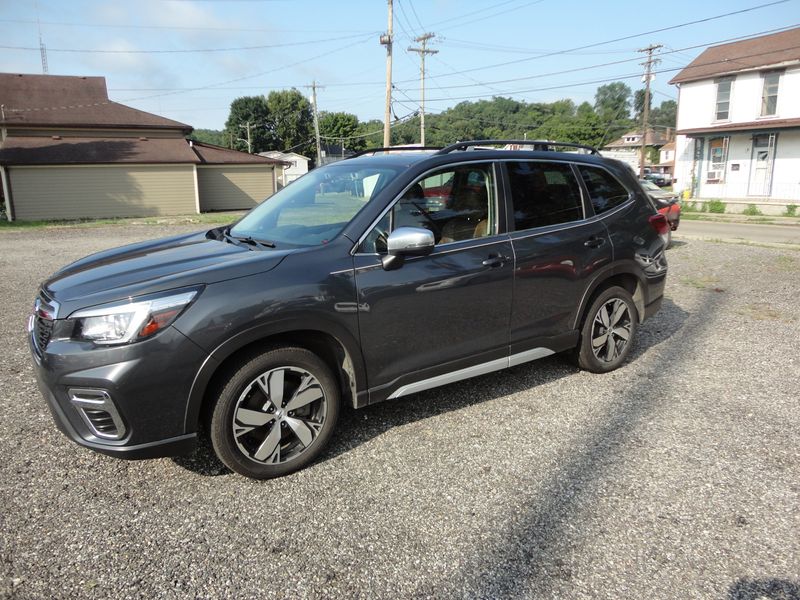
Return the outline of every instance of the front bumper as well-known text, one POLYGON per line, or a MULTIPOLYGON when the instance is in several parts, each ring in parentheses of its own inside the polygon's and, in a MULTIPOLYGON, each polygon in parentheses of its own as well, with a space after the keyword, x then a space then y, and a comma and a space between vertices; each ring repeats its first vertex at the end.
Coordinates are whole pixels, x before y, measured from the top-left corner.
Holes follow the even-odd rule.
POLYGON ((121 458, 136 459, 178 455, 191 452, 196 445, 196 424, 186 424, 187 403, 193 380, 207 354, 172 326, 150 339, 125 346, 99 347, 89 343, 53 339, 41 352, 29 336, 38 385, 59 429, 74 442, 99 452, 121 458), (75 401, 75 390, 105 398, 111 404, 102 407, 113 412, 116 437, 104 434, 102 428, 96 428, 81 407, 75 401))

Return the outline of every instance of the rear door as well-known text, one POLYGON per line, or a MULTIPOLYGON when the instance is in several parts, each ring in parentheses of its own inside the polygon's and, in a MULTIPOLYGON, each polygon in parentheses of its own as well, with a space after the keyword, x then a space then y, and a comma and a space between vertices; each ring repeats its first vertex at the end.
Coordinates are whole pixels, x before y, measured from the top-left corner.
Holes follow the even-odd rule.
POLYGON ((513 257, 511 243, 503 225, 505 220, 498 202, 496 167, 490 161, 447 167, 428 173, 412 184, 367 234, 354 257, 357 289, 360 332, 372 402, 383 399, 402 385, 476 366, 507 359, 512 287, 513 257), (408 258, 398 270, 383 270, 380 259, 385 250, 385 238, 392 229, 403 226, 431 229, 437 242, 434 251, 428 256, 408 258))
POLYGON ((596 271, 612 260, 612 250, 605 225, 593 218, 572 166, 567 162, 531 160, 505 162, 511 205, 511 237, 516 259, 513 288, 513 303, 511 319, 511 356, 526 353, 531 357, 568 348, 575 344, 575 317, 583 295, 596 271))

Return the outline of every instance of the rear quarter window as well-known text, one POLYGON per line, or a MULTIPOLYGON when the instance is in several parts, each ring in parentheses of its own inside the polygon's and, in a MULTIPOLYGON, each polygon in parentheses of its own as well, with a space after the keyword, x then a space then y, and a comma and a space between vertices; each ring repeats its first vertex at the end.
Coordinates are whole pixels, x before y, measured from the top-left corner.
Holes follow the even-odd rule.
POLYGON ((587 188, 589 195, 595 214, 601 214, 614 208, 622 204, 628 200, 629 196, 629 191, 612 175, 608 171, 599 168, 580 165, 578 168, 582 178, 587 188))

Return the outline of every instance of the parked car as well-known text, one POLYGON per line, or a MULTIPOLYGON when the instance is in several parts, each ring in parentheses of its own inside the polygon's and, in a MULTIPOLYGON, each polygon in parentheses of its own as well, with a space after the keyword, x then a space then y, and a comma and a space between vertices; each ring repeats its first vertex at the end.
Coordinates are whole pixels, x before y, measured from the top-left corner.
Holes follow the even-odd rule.
POLYGON ((671 244, 671 232, 677 230, 680 222, 681 210, 679 195, 673 192, 668 192, 660 188, 651 181, 643 179, 638 181, 656 205, 657 210, 667 218, 670 227, 669 242, 671 244))
POLYGON ((669 228, 624 164, 595 154, 557 153, 544 141, 533 152, 473 148, 492 141, 458 143, 433 152, 373 151, 311 171, 229 226, 106 250, 64 267, 41 285, 27 330, 40 389, 60 429, 76 443, 116 457, 143 459, 191 452, 203 423, 218 457, 234 471, 256 479, 279 476, 304 467, 318 456, 332 436, 342 402, 358 408, 568 351, 581 368, 600 374, 617 368, 627 359, 639 324, 660 309, 666 276, 665 241, 669 228), (353 182, 345 195, 329 182, 353 182))
POLYGON ((652 172, 645 173, 644 178, 652 182, 658 186, 662 187, 667 186, 671 183, 671 179, 667 174, 652 172))

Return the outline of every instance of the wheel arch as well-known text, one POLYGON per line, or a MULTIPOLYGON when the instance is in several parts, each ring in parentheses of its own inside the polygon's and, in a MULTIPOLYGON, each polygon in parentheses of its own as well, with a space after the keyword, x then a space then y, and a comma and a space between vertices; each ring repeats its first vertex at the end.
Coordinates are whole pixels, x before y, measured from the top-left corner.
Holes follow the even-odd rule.
POLYGON ((633 298, 637 310, 639 324, 644 320, 646 303, 645 294, 645 287, 646 283, 641 275, 632 267, 628 265, 615 265, 597 275, 585 291, 575 318, 574 329, 580 329, 586 316, 586 312, 596 297, 604 290, 613 286, 619 286, 628 291, 633 298))
POLYGON ((257 352, 261 349, 284 345, 304 348, 318 355, 331 369, 338 381, 343 401, 350 402, 354 408, 367 404, 361 396, 366 397, 366 377, 362 354, 356 340, 345 330, 336 326, 297 322, 285 323, 278 327, 256 327, 240 333, 217 347, 209 356, 196 374, 189 396, 184 424, 185 432, 196 431, 200 420, 213 405, 213 392, 221 380, 230 375, 243 356, 257 352))

